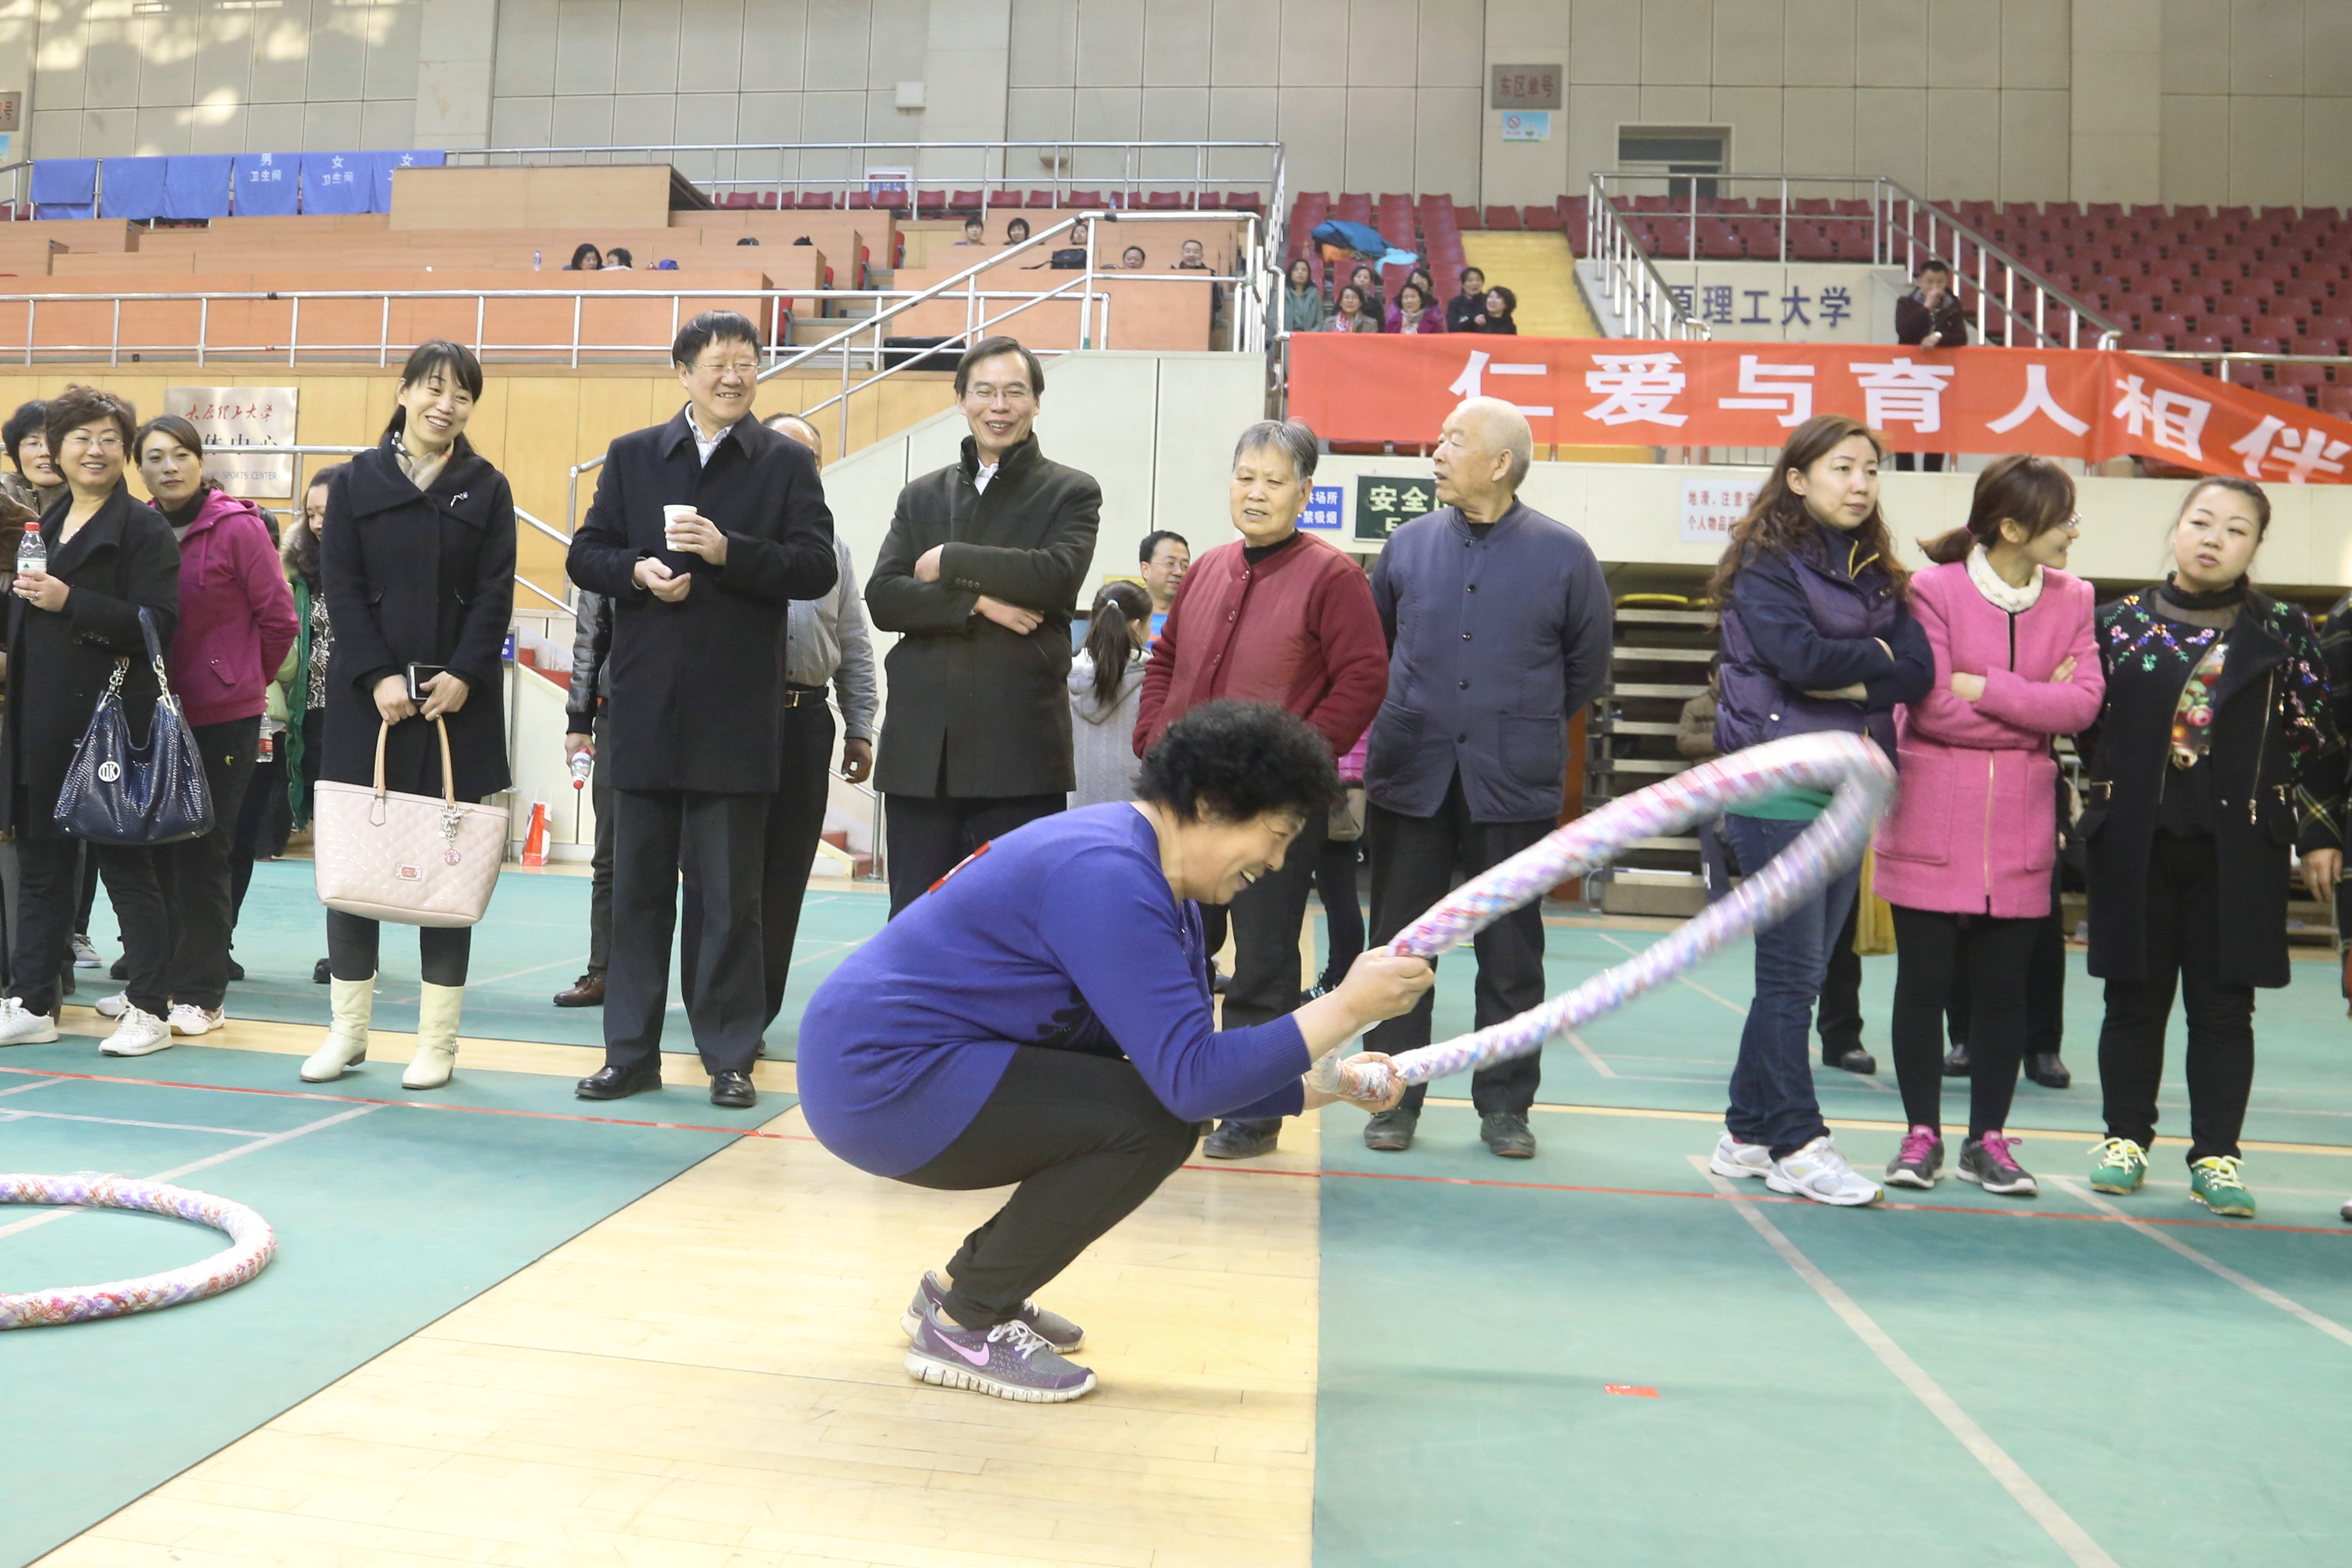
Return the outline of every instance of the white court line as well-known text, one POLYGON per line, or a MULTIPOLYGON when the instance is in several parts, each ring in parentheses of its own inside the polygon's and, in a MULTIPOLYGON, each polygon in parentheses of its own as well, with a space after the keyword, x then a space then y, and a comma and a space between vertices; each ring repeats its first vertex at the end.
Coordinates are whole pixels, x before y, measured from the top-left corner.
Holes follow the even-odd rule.
POLYGON ((75 1080, 61 1079, 47 1079, 0 1090, 0 1098, 30 1092, 75 1080))
MULTIPOLYGON (((261 1137, 250 1142, 158 1173, 143 1179, 158 1182, 168 1182, 306 1135, 383 1109, 379 1106, 367 1104, 279 1132, 261 1137)), ((0 1226, 0 1238, 88 1211, 79 1207, 51 1208, 12 1224, 0 1226)))
POLYGON ((257 1138, 268 1136, 257 1130, 112 1118, 67 1113, 45 1112, 0 1109, 0 1119, 10 1121, 35 1119, 216 1134, 234 1137, 257 1138))
POLYGON ((2068 1177, 2051 1177, 2054 1184, 2079 1200, 2122 1221, 2130 1229, 2164 1247, 2278 1310, 2298 1319, 2340 1342, 2352 1347, 2352 1330, 2254 1280, 2166 1233, 2165 1227, 2150 1226, 2131 1217, 2125 1210, 2068 1177))
MULTIPOLYGON (((2079 1568, 2119 1568, 2113 1558, 2022 1469, 1864 1310, 1801 1251, 1750 1201, 1735 1201, 1732 1206, 1978 1461, 2079 1568)), ((1721 1194, 1737 1200, 1742 1196, 1735 1183, 1711 1173, 1705 1157, 1692 1155, 1688 1161, 1721 1194)))
MULTIPOLYGON (((1745 1019, 1749 1010, 1682 974, 1675 976, 1677 983, 1714 1001, 1745 1019)), ((1885 1095, 1900 1092, 1893 1087, 1879 1081, 1874 1075, 1850 1074, 1846 1076, 1853 1079, 1862 1087, 1885 1095)), ((1595 932, 1601 939, 1629 955, 1637 955, 1641 950, 1632 948, 1605 932, 1595 932)), ((1809 1030, 1806 1054, 1811 1059, 1811 1045, 1809 1030)), ((1675 1079, 1661 1079, 1657 1081, 1683 1081, 1675 1079)))
POLYGON ((1563 1037, 1577 1050, 1600 1076, 1605 1079, 1617 1079, 1620 1075, 1576 1033, 1571 1030, 1563 1032, 1563 1037))

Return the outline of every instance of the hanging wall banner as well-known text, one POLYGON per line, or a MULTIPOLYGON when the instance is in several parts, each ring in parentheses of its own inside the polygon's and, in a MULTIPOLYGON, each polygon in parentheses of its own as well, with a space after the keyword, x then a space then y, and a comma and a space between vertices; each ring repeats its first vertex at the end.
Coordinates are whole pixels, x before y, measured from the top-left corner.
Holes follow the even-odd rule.
POLYGON ((1528 416, 1537 445, 1779 447, 1790 429, 1816 413, 1846 413, 1872 426, 1894 450, 1985 454, 2027 451, 2094 462, 2133 455, 2212 473, 2242 474, 2271 483, 2347 483, 2352 423, 2198 374, 2182 362, 2158 362, 2119 352, 1975 348, 1937 351, 1875 345, 1305 333, 1290 337, 1289 412, 1331 441, 1432 442, 1446 413, 1466 396, 1498 396, 1528 416))

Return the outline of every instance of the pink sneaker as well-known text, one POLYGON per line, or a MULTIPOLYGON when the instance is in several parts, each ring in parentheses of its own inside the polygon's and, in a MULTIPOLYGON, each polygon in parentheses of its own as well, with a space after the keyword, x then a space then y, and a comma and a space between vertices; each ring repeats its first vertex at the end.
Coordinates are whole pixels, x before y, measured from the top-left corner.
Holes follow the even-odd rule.
POLYGON ((1885 1167, 1886 1184, 1930 1191, 1938 1180, 1944 1153, 1939 1130, 1925 1125, 1913 1125, 1906 1133, 1896 1155, 1885 1167))

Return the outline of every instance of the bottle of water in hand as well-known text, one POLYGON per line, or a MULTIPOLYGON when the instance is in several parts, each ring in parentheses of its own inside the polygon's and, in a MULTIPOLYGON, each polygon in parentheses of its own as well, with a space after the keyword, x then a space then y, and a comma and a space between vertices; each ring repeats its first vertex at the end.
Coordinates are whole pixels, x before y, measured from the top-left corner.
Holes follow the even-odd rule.
POLYGON ((16 556, 16 572, 20 576, 31 572, 47 572, 48 554, 45 541, 37 527, 27 527, 21 536, 16 556))

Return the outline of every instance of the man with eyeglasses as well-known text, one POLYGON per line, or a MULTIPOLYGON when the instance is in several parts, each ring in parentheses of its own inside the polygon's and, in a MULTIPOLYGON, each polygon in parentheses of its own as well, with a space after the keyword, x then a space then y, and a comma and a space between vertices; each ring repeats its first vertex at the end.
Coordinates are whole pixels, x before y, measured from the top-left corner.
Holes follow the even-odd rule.
POLYGON ((598 764, 612 767, 615 806, 612 947, 605 1000, 606 1066, 576 1086, 580 1099, 613 1100, 658 1088, 667 976, 681 876, 697 911, 698 940, 681 989, 698 1054, 710 1075, 712 1104, 742 1109, 757 1102, 750 1075, 765 1022, 761 879, 771 800, 780 788, 788 605, 826 594, 837 578, 831 518, 812 453, 751 417, 761 351, 756 327, 735 311, 704 311, 680 329, 672 352, 688 405, 666 424, 622 436, 612 444, 568 558, 573 582, 612 601, 607 744, 598 764))

